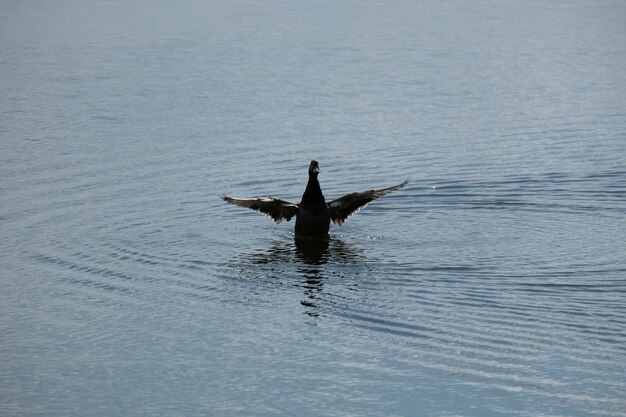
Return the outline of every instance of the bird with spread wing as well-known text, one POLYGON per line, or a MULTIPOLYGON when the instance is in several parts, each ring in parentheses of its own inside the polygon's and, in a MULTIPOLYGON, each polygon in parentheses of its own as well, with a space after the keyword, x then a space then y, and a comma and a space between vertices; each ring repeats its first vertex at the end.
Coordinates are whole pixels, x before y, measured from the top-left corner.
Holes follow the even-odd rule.
POLYGON ((244 198, 237 198, 221 195, 222 199, 229 203, 260 212, 270 217, 278 224, 283 220, 289 221, 296 216, 295 233, 296 237, 305 237, 327 239, 330 221, 341 226, 348 218, 371 202, 403 187, 408 183, 408 179, 397 185, 381 189, 350 193, 329 202, 325 200, 318 181, 319 165, 317 161, 312 160, 309 167, 309 177, 307 186, 300 202, 295 203, 272 197, 244 198))

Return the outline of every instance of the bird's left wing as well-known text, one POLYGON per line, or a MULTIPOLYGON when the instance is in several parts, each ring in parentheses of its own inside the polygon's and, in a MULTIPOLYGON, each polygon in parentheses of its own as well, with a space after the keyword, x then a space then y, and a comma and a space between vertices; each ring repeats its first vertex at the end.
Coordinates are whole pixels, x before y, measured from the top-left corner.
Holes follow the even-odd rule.
POLYGON ((227 202, 233 204, 260 212, 272 218, 277 224, 284 220, 289 221, 293 216, 297 215, 299 209, 297 204, 287 201, 272 197, 260 198, 236 198, 223 195, 220 197, 227 202))
POLYGON ((331 220, 337 225, 341 225, 353 214, 364 207, 371 202, 405 186, 409 181, 408 179, 401 183, 387 188, 362 192, 350 193, 329 202, 328 204, 330 211, 331 220))

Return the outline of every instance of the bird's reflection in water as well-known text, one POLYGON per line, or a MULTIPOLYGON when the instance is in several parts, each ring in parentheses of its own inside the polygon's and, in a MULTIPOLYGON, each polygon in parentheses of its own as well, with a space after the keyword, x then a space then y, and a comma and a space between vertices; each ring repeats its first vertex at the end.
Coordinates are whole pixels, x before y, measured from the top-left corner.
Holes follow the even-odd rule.
POLYGON ((294 238, 297 257, 298 256, 299 260, 308 265, 321 265, 327 263, 329 254, 330 240, 327 239, 323 240, 294 238))
POLYGON ((317 295, 321 294, 324 276, 323 265, 328 262, 329 250, 329 240, 321 240, 301 239, 295 238, 296 257, 301 261, 298 265, 298 272, 303 276, 304 280, 301 285, 304 289, 305 300, 300 301, 301 305, 307 308, 306 314, 315 317, 319 316, 316 300, 317 295))
POLYGON ((304 289, 304 299, 299 303, 306 308, 305 313, 313 317, 319 316, 319 301, 324 296, 323 285, 328 276, 343 278, 352 268, 341 268, 340 265, 356 265, 362 263, 363 258, 359 251, 338 238, 334 237, 328 240, 297 239, 291 240, 275 241, 267 250, 253 253, 247 258, 257 266, 262 265, 265 273, 270 273, 273 277, 282 281, 295 273, 298 278, 297 285, 304 289))

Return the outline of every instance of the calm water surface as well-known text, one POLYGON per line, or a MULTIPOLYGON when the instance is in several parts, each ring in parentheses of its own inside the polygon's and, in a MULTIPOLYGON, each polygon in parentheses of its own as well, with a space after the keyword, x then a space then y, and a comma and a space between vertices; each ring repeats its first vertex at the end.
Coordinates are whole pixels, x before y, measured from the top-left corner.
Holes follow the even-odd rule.
POLYGON ((4 2, 0 8, 0 403, 3 416, 233 416, 256 415, 313 416, 626 416, 626 48, 626 2, 609 0, 329 2, 256 1, 106 2, 63 0, 59 2, 4 2), (293 241, 293 222, 276 225, 260 215, 223 204, 220 193, 238 196, 274 195, 297 202, 305 187, 308 162, 319 159, 321 187, 329 198, 412 179, 409 186, 367 207, 341 227, 333 227, 328 245, 300 246, 293 241))

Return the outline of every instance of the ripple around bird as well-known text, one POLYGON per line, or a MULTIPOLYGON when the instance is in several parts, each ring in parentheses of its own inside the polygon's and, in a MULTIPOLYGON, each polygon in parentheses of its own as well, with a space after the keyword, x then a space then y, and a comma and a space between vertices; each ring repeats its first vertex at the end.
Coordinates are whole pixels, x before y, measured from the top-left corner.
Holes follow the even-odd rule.
POLYGON ((617 39, 623 26, 617 4, 563 7, 540 4, 475 8, 399 1, 394 9, 379 5, 308 7, 285 8, 271 2, 249 10, 235 2, 195 4, 171 15, 158 6, 84 3, 70 15, 65 7, 7 6, 6 43, 0 50, 0 89, 6 93, 0 103, 0 334, 0 409, 11 415, 83 416, 176 414, 391 415, 512 415, 625 416, 626 367, 625 198, 623 84, 624 55, 617 39), (302 196, 309 160, 319 159, 321 187, 328 198, 412 180, 405 188, 367 206, 341 227, 331 226, 331 239, 324 245, 298 245, 293 236, 293 221, 276 225, 259 215, 225 205, 218 195, 273 196, 296 201, 302 196), (528 32, 545 34, 539 45, 528 32))

